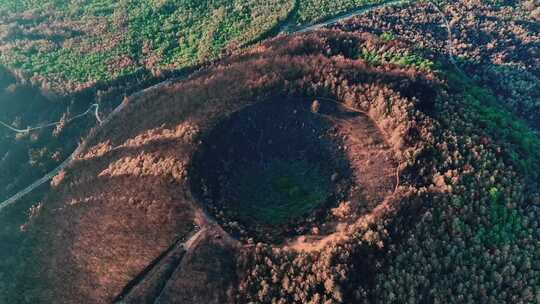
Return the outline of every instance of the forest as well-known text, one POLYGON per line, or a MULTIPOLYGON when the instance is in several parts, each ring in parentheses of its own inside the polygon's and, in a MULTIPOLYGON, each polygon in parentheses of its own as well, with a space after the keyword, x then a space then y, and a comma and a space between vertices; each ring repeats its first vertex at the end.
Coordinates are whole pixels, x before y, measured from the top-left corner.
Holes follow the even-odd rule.
MULTIPOLYGON (((540 140, 529 127, 495 120, 492 130, 484 125, 488 110, 516 122, 521 120, 498 106, 491 105, 490 97, 473 92, 478 89, 453 76, 455 69, 443 56, 425 57, 410 44, 395 40, 386 42, 374 34, 325 30, 296 37, 279 37, 228 58, 192 78, 134 100, 134 106, 96 136, 78 163, 55 182, 54 194, 44 201, 43 213, 32 222, 30 231, 41 267, 27 266, 16 288, 26 287, 35 299, 86 299, 109 302, 130 283, 126 276, 143 268, 180 233, 187 235, 185 224, 194 223, 204 233, 185 255, 174 274, 166 277, 161 264, 134 289, 125 293, 127 298, 144 295, 155 300, 154 278, 164 275, 168 282, 159 293, 161 298, 174 302, 184 298, 211 303, 399 303, 528 302, 538 296, 538 270, 534 265, 539 253, 538 206, 540 202, 537 176, 529 168, 538 166, 539 159, 527 154, 528 144, 537 145, 540 140), (363 171, 390 188, 387 192, 365 183, 360 198, 354 198, 354 186, 364 182, 343 170, 331 186, 344 200, 330 201, 324 211, 305 217, 291 210, 292 219, 279 219, 277 228, 284 231, 280 239, 266 237, 265 214, 282 210, 280 205, 268 205, 248 220, 220 201, 231 202, 235 193, 252 195, 233 185, 246 177, 229 174, 226 168, 261 163, 276 169, 273 158, 298 152, 307 155, 306 160, 321 165, 336 161, 335 155, 357 156, 372 149, 396 161, 389 163, 390 170, 363 171), (343 121, 346 130, 357 116, 343 115, 324 108, 323 97, 365 114, 366 122, 377 127, 363 139, 331 132, 351 148, 330 153, 330 160, 319 163, 303 150, 306 145, 282 145, 281 134, 292 136, 301 130, 287 121, 298 98, 321 99, 321 108, 308 110, 305 118, 326 115, 332 123, 343 121), (358 56, 363 48, 383 58, 388 48, 399 54, 412 54, 436 63, 431 71, 411 63, 373 63, 358 56), (260 120, 263 126, 246 130, 234 128, 234 121, 249 120, 256 108, 278 123, 273 125, 260 120), (217 223, 207 222, 204 215, 194 216, 202 203, 217 223), (506 134, 517 134, 532 141, 509 143, 506 134), (49 277, 48 281, 29 288, 30 278, 49 277), (279 134, 280 118, 294 128, 279 134), (141 115, 145 118, 131 128, 120 128, 141 115), (283 112, 276 116, 269 111, 267 100, 278 102, 272 109, 283 112), (354 140, 370 140, 371 144, 354 147, 354 140), (205 175, 205 164, 218 169, 211 175, 205 175), (179 197, 175 191, 194 193, 194 197, 179 197), (233 124, 231 128, 221 127, 225 117, 233 124), (264 155, 256 153, 260 136, 264 155), (223 151, 219 138, 230 143, 223 151), (61 261, 67 261, 62 268, 51 267, 61 261), (134 259, 129 252, 145 252, 134 259), (343 181, 352 187, 336 188, 343 181), (227 139, 239 138, 239 145, 227 139), (383 197, 370 203, 369 197, 383 197), (89 279, 95 288, 86 288, 89 279), (399 171, 397 185, 393 173, 399 171), (520 160, 530 163, 520 167, 520 160)), ((264 176, 249 185, 267 193, 264 176)), ((364 168, 354 166, 354 159, 346 157, 353 173, 364 168)), ((291 186, 279 187, 289 194, 291 186)), ((299 190, 311 186, 298 183, 299 190)), ((301 119, 312 128, 313 121, 301 119)), ((294 183, 294 173, 288 183, 294 183)))
POLYGON ((3 0, 0 4, 0 63, 18 71, 46 90, 64 94, 79 90, 100 81, 107 81, 135 73, 142 69, 157 73, 161 71, 182 68, 219 57, 223 51, 232 50, 275 33, 286 21, 298 26, 312 23, 363 6, 380 2, 375 0, 341 1, 288 0, 256 1, 186 1, 154 0, 150 1, 128 0, 117 1, 95 0, 79 2, 49 0, 37 2, 33 1, 3 0))
POLYGON ((111 0, 62 1, 0 0, 0 120, 17 129, 59 121, 54 127, 16 134, 7 128, 0 128, 0 202, 62 163, 81 142, 85 147, 61 173, 13 206, 0 211, 0 303, 112 303, 300 303, 319 304, 364 303, 534 303, 540 300, 540 103, 540 2, 504 0, 416 1, 375 7, 384 1, 273 0, 269 1, 111 0), (371 8, 352 18, 307 33, 284 33, 365 7, 371 8), (127 106, 104 125, 92 114, 70 121, 96 103, 102 119, 120 104, 127 106))

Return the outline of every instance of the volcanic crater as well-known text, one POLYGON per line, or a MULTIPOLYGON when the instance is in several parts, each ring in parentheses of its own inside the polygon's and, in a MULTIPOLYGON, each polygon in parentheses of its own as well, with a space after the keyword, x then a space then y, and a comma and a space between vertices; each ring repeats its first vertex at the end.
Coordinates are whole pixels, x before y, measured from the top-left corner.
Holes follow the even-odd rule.
POLYGON ((348 223, 369 212, 389 195, 395 187, 396 161, 382 134, 371 119, 366 114, 329 99, 297 98, 276 98, 252 104, 221 119, 204 135, 200 147, 194 156, 190 172, 190 183, 192 192, 202 205, 230 235, 249 243, 258 242, 279 243, 296 236, 313 241, 334 233, 348 223))
MULTIPOLYGON (((277 255, 276 267, 296 265, 288 260, 297 257, 299 262, 320 261, 311 270, 328 274, 335 264, 325 262, 339 245, 349 247, 341 263, 352 266, 359 276, 372 277, 372 272, 346 259, 361 256, 355 261, 374 261, 368 255, 378 247, 357 241, 365 231, 364 226, 375 222, 372 215, 385 208, 393 212, 401 195, 398 170, 406 152, 413 152, 407 137, 417 125, 411 120, 415 103, 424 99, 406 94, 418 83, 424 83, 419 71, 392 65, 373 67, 362 60, 347 56, 362 45, 383 44, 369 35, 348 35, 335 31, 326 31, 295 37, 280 37, 194 74, 187 79, 166 85, 130 100, 129 106, 88 144, 89 148, 65 174, 46 203, 48 207, 33 224, 38 258, 43 267, 33 268, 27 273, 35 277, 48 277, 50 298, 76 299, 85 298, 97 303, 120 299, 127 303, 137 303, 144 296, 154 302, 156 298, 185 303, 245 303, 265 275, 251 270, 271 265, 259 260, 267 253, 277 255), (55 268, 61 262, 67 267, 55 268)), ((356 274, 347 278, 356 287, 356 274)), ((324 283, 313 281, 316 287, 324 283)))

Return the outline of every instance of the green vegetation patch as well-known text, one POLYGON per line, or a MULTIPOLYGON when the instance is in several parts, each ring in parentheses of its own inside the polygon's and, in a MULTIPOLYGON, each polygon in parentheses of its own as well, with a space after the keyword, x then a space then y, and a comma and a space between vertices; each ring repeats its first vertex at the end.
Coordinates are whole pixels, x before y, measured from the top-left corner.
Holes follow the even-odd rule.
POLYGON ((292 8, 292 2, 288 0, 276 0, 268 2, 258 1, 226 1, 222 0, 209 2, 205 1, 185 1, 181 2, 167 1, 131 1, 127 9, 129 13, 129 41, 137 48, 149 54, 139 54, 143 56, 150 54, 158 57, 158 62, 162 65, 182 66, 214 58, 218 55, 220 51, 231 44, 241 44, 255 39, 260 35, 269 30, 277 23, 285 19, 292 8))
MULTIPOLYGON (((494 95, 487 89, 481 87, 468 77, 452 68, 442 68, 439 72, 448 82, 449 87, 454 91, 462 96, 460 106, 467 121, 474 124, 473 128, 487 135, 500 150, 502 159, 513 167, 533 184, 537 183, 540 170, 540 139, 528 125, 498 101, 494 95)), ((481 202, 486 220, 478 221, 477 215, 468 219, 460 217, 455 219, 457 231, 465 231, 465 226, 470 225, 466 230, 474 231, 473 241, 477 244, 490 247, 512 244, 526 236, 527 232, 524 222, 524 216, 515 206, 515 197, 504 189, 493 186, 487 189, 480 186, 476 191, 481 191, 486 200, 481 202), (468 221, 467 225, 461 220, 468 221)), ((454 207, 458 210, 464 208, 465 204, 463 200, 457 198, 454 207)), ((472 179, 466 183, 475 183, 472 179)), ((481 166, 489 166, 488 163, 481 166)))
MULTIPOLYGON (((433 70, 435 66, 434 62, 418 54, 412 52, 402 51, 398 51, 400 52, 390 50, 383 52, 379 52, 363 48, 359 53, 358 57, 366 61, 369 65, 377 66, 390 63, 401 66, 410 66, 415 67, 422 70, 429 71, 433 70)), ((384 34, 381 37, 382 40, 386 42, 395 39, 391 34, 384 34)))
POLYGON ((389 42, 396 39, 396 37, 393 33, 389 32, 385 32, 380 35, 380 39, 384 42, 389 42))
POLYGON ((487 230, 483 227, 479 227, 476 237, 479 238, 484 243, 492 245, 503 245, 511 243, 516 240, 521 233, 527 233, 524 229, 521 217, 516 209, 510 210, 506 205, 506 201, 501 191, 497 188, 494 187, 489 190, 490 199, 489 214, 491 225, 487 230))
POLYGON ((289 160, 273 159, 262 169, 256 166, 242 172, 238 180, 238 201, 234 203, 234 212, 238 213, 239 219, 246 222, 273 225, 284 224, 309 212, 326 201, 330 194, 330 178, 325 170, 304 160, 289 160))
POLYGON ((490 91, 477 85, 463 77, 454 71, 446 72, 448 80, 454 87, 463 92, 464 97, 464 101, 468 107, 470 114, 474 116, 471 121, 475 122, 493 138, 499 144, 503 146, 513 165, 521 172, 527 175, 533 180, 537 181, 540 174, 540 138, 525 122, 503 106, 490 91))
MULTIPOLYGON (((297 25, 311 24, 370 6, 387 2, 382 0, 344 0, 340 1, 320 0, 232 0, 203 1, 189 0, 182 1, 164 0, 122 0, 118 1, 106 0, 65 1, 55 0, 37 1, 33 0, 0 0, 0 44, 3 48, 0 58, 0 63, 10 68, 20 69, 29 76, 35 76, 46 82, 53 82, 53 89, 62 93, 66 82, 81 84, 113 80, 122 76, 133 75, 142 68, 155 72, 186 67, 217 58, 224 49, 235 48, 275 34, 282 25, 290 22, 297 25)), ((406 63, 415 58, 404 58, 406 63)))
POLYGON ((294 6, 294 0, 248 1, 236 0, 232 1, 224 0, 213 1, 133 0, 42 1, 0 0, 0 43, 3 47, 0 63, 12 68, 21 69, 29 75, 42 77, 46 81, 54 81, 61 87, 63 80, 79 83, 113 80, 121 76, 133 74, 139 69, 160 70, 181 68, 216 58, 223 49, 254 41, 265 35, 286 19, 294 6))
POLYGON ((324 20, 336 15, 348 12, 355 9, 359 9, 365 6, 379 4, 387 1, 381 0, 344 0, 340 1, 330 0, 298 0, 298 7, 295 18, 298 25, 309 23, 313 23, 324 20))

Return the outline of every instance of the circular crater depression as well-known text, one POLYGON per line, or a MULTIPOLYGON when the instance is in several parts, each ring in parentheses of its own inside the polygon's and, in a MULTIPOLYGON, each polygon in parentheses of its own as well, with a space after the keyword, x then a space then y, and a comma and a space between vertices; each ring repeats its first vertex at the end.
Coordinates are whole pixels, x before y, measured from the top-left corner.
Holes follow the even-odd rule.
MULTIPOLYGON (((358 186, 360 178, 355 161, 353 144, 348 133, 355 132, 354 127, 365 127, 354 121, 370 120, 362 114, 348 110, 333 102, 315 102, 305 99, 283 99, 256 103, 233 113, 220 121, 205 135, 202 143, 193 160, 190 176, 192 191, 205 207, 230 234, 245 240, 250 239, 276 243, 295 235, 308 234, 316 227, 322 227, 335 220, 329 211, 341 202, 353 200, 361 205, 369 205, 358 186)), ((369 143, 360 143, 360 145, 377 145, 377 140, 370 138, 369 143)))

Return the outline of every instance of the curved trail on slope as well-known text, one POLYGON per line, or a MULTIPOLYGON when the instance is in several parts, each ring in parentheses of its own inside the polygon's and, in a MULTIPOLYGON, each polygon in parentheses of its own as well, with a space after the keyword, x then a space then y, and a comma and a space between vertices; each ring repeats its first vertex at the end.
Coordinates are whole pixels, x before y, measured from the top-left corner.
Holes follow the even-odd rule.
MULTIPOLYGON (((96 112, 94 112, 96 119, 99 123, 97 128, 91 130, 85 141, 82 142, 70 155, 70 156, 54 169, 50 172, 24 189, 20 191, 0 204, 0 212, 7 207, 15 203, 21 198, 46 182, 51 179, 56 175, 69 166, 79 153, 83 151, 87 147, 87 143, 93 138, 98 131, 106 125, 130 103, 125 101, 119 105, 109 114, 105 120, 101 120, 98 113, 99 105, 92 105, 87 111, 76 116, 70 119, 70 121, 88 114, 94 107, 96 112)), ((127 101, 167 85, 173 81, 181 80, 181 78, 177 79, 167 80, 155 85, 135 93, 128 97, 127 101)), ((51 127, 47 125, 44 126, 22 130, 14 128, 10 128, 15 132, 20 133, 26 133, 30 129, 37 129, 51 127)), ((58 123, 51 123, 50 125, 58 125, 58 123)))
POLYGON ((461 73, 465 74, 457 64, 457 63, 454 56, 455 45, 454 47, 452 28, 445 14, 442 10, 437 4, 432 1, 427 1, 427 3, 434 7, 436 11, 441 17, 446 28, 447 32, 447 48, 449 60, 461 73))
MULTIPOLYGON (((91 130, 85 141, 82 142, 71 155, 52 171, 6 200, 0 203, 0 213, 7 207, 15 203, 21 198, 46 182, 70 165, 77 155, 85 149, 87 144, 95 135, 100 130, 129 104, 129 100, 133 99, 177 81, 187 78, 197 71, 189 74, 167 80, 132 94, 112 111, 104 121, 99 116, 99 104, 92 104, 88 110, 70 119, 68 122, 72 121, 90 113, 94 108, 94 114, 99 124, 97 128, 91 130)), ((361 8, 337 17, 315 24, 306 26, 287 34, 294 34, 310 32, 321 28, 371 11, 377 9, 389 6, 410 3, 410 0, 395 0, 372 6, 361 8)), ((453 65, 457 66, 453 56, 454 45, 453 45, 451 28, 444 14, 437 5, 430 1, 428 1, 438 12, 442 17, 448 32, 448 40, 449 56, 453 65)), ((0 124, 18 133, 26 133, 33 130, 56 126, 62 122, 51 123, 46 125, 24 130, 14 128, 0 121, 0 124)), ((280 33, 286 33, 286 28, 289 24, 285 24, 280 31, 280 33)))
POLYGON ((54 127, 64 124, 66 124, 92 113, 96 118, 96 119, 101 125, 102 121, 99 115, 99 104, 93 104, 84 112, 68 119, 63 121, 63 120, 58 121, 37 126, 38 127, 28 127, 25 129, 21 129, 15 128, 8 124, 0 120, 0 125, 1 125, 10 130, 16 133, 23 133, 21 134, 27 133, 31 131, 54 127))

